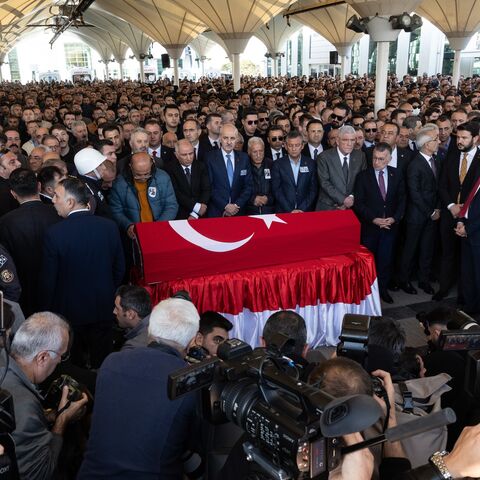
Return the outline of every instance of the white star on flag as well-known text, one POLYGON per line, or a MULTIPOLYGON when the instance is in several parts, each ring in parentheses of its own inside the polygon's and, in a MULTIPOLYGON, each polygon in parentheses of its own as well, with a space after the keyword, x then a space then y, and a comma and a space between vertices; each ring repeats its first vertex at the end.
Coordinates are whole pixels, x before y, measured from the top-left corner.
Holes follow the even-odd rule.
POLYGON ((287 222, 286 222, 280 218, 275 214, 265 214, 263 215, 252 215, 249 217, 258 219, 264 221, 269 230, 273 222, 287 224, 287 222))

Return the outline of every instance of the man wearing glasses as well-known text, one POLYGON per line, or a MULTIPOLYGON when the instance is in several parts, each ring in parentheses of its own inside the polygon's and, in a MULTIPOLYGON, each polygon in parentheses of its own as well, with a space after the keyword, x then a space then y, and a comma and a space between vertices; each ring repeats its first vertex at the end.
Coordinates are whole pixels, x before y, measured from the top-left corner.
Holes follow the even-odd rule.
POLYGON ((265 157, 270 158, 275 161, 287 155, 287 153, 284 147, 285 134, 282 128, 278 126, 273 126, 268 129, 267 136, 268 147, 266 148, 265 157))
POLYGON ((258 126, 258 114, 256 110, 252 109, 247 109, 249 110, 245 110, 244 115, 241 121, 242 127, 239 131, 244 138, 243 151, 246 152, 248 151, 248 140, 255 136, 261 136, 261 131, 256 134, 258 126))
POLYGON ((406 183, 409 194, 405 215, 406 229, 405 239, 399 276, 400 288, 408 294, 417 294, 416 290, 411 283, 415 260, 418 253, 418 286, 426 293, 432 295, 434 291, 430 283, 430 275, 433 258, 437 222, 440 217, 440 201, 438 193, 438 183, 440 167, 439 161, 435 157, 439 144, 439 131, 437 126, 433 124, 427 124, 419 130, 416 139, 416 144, 420 150, 412 160, 407 169, 406 183))
POLYGON ((130 238, 135 238, 134 223, 168 220, 175 219, 178 209, 178 205, 169 175, 163 171, 156 168, 150 155, 146 152, 139 152, 132 155, 129 166, 125 170, 123 174, 118 176, 112 187, 109 200, 113 218, 130 238))
POLYGON ((12 341, 8 369, 2 386, 10 392, 13 398, 16 425, 13 436, 20 477, 35 480, 52 478, 62 449, 64 432, 69 423, 78 419, 84 414, 88 396, 83 392, 82 398, 74 402, 67 400, 68 388, 64 387, 53 426, 49 429, 49 422, 46 418, 42 404, 42 398, 36 386, 45 381, 53 372, 59 363, 68 359, 69 335, 69 325, 58 316, 50 312, 41 312, 30 316, 18 329, 12 341))
POLYGON ((329 122, 324 128, 323 146, 325 150, 329 148, 327 141, 328 137, 328 134, 331 129, 338 129, 344 125, 350 112, 349 106, 343 103, 338 103, 334 108, 332 112, 329 117, 329 122))

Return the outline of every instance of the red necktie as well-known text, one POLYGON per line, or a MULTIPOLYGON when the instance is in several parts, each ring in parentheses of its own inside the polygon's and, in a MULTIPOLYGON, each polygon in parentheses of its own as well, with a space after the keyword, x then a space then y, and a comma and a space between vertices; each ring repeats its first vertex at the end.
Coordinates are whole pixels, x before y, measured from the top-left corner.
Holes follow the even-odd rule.
POLYGON ((459 213, 459 218, 464 218, 472 201, 480 186, 480 177, 479 177, 476 182, 469 194, 462 208, 459 213))

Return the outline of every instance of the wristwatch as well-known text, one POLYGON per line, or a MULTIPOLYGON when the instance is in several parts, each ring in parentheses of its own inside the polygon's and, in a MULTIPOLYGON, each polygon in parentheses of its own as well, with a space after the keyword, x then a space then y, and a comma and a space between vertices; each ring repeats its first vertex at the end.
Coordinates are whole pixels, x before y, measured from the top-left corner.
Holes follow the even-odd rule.
POLYGON ((453 478, 445 464, 443 457, 449 453, 446 451, 437 451, 429 458, 429 462, 433 465, 440 475, 442 479, 453 479, 453 478))

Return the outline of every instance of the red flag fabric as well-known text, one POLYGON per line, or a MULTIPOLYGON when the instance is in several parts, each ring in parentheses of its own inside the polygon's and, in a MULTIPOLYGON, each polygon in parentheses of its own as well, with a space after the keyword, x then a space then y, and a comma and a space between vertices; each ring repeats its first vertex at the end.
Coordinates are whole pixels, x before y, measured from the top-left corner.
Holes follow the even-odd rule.
POLYGON ((352 211, 332 211, 295 214, 262 215, 194 220, 181 220, 166 222, 138 223, 136 227, 143 263, 144 283, 153 283, 253 269, 268 266, 281 265, 359 251, 360 225, 352 211))
POLYGON ((459 213, 458 217, 460 218, 464 218, 467 212, 472 201, 480 187, 480 177, 479 177, 476 182, 474 186, 470 192, 464 204, 459 213))

